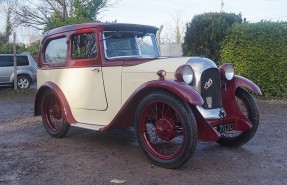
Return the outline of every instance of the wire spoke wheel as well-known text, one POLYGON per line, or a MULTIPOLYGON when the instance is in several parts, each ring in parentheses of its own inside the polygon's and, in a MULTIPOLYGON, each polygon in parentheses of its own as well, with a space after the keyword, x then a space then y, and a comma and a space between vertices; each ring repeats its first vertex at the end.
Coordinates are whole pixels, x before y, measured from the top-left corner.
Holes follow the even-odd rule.
POLYGON ((143 113, 141 123, 140 122, 142 134, 144 138, 144 141, 150 151, 156 156, 162 159, 171 159, 178 155, 182 149, 184 142, 184 137, 188 137, 184 134, 183 129, 184 129, 182 120, 179 118, 178 114, 172 106, 164 102, 159 102, 155 101, 150 103, 146 108, 143 113))
POLYGON ((56 137, 61 137, 65 135, 69 128, 69 126, 65 121, 61 105, 58 98, 55 93, 51 91, 47 91, 44 96, 42 102, 42 118, 44 126, 46 130, 51 136, 56 137))
POLYGON ((136 112, 136 134, 140 145, 142 149, 152 161, 153 163, 166 168, 175 168, 180 166, 186 162, 190 157, 195 148, 197 141, 197 129, 194 117, 190 108, 186 103, 174 96, 164 92, 160 92, 156 93, 153 93, 142 100, 136 112))

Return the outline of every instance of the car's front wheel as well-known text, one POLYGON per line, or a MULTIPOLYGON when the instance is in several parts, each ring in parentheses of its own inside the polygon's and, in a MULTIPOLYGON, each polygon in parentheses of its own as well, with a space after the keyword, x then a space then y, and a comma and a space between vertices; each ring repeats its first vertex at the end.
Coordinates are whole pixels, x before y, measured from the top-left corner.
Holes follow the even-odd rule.
POLYGON ((46 91, 43 97, 41 107, 42 118, 43 124, 46 130, 52 137, 56 137, 59 138, 64 136, 68 131, 70 127, 70 125, 66 123, 64 116, 64 114, 59 100, 55 93, 51 90, 47 90, 49 91, 46 91))
POLYGON ((237 147, 242 145, 246 143, 253 137, 257 130, 259 123, 259 111, 257 107, 256 103, 251 94, 242 88, 237 88, 235 92, 235 93, 237 104, 242 113, 247 117, 252 125, 252 127, 249 131, 243 132, 238 131, 234 131, 235 133, 224 135, 217 141, 217 143, 223 146, 232 147, 237 147))
POLYGON ((141 101, 136 111, 135 125, 136 135, 140 146, 146 155, 150 158, 152 162, 159 166, 166 168, 176 168, 182 165, 189 160, 197 144, 197 127, 194 116, 188 104, 170 93, 160 92, 151 93, 141 101))

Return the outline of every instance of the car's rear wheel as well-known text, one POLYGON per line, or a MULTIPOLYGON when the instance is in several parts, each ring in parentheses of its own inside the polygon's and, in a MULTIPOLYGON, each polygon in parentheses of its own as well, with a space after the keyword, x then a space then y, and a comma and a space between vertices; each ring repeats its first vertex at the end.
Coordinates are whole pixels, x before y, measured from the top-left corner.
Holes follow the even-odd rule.
POLYGON ((253 98, 250 93, 249 93, 245 90, 241 88, 237 88, 235 93, 237 104, 243 114, 248 118, 252 125, 252 128, 248 131, 245 132, 235 131, 237 133, 233 133, 229 135, 228 134, 221 137, 217 142, 219 144, 223 146, 232 147, 237 147, 242 145, 248 142, 253 137, 257 130, 259 123, 259 111, 256 104, 255 100, 253 98))
POLYGON ((182 165, 189 160, 197 144, 197 127, 194 116, 188 104, 179 99, 171 94, 162 91, 158 92, 152 93, 142 100, 136 111, 135 125, 136 135, 140 146, 146 155, 150 158, 152 162, 159 166, 166 168, 176 168, 182 165))
POLYGON ((31 85, 32 82, 31 81, 30 77, 29 77, 25 75, 19 75, 17 78, 17 85, 19 89, 29 89, 31 85))
POLYGON ((63 111, 59 100, 55 93, 51 90, 47 90, 43 96, 41 108, 42 118, 43 124, 47 132, 53 137, 58 137, 56 138, 62 137, 67 133, 70 127, 71 126, 67 124, 65 120, 63 111))

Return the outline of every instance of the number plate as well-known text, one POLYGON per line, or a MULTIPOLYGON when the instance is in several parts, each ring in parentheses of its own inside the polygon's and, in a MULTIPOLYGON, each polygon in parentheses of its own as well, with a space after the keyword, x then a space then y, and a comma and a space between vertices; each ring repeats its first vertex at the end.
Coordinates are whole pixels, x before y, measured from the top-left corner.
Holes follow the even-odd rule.
POLYGON ((221 134, 226 134, 233 133, 234 131, 234 123, 225 123, 227 124, 220 125, 214 128, 221 134))

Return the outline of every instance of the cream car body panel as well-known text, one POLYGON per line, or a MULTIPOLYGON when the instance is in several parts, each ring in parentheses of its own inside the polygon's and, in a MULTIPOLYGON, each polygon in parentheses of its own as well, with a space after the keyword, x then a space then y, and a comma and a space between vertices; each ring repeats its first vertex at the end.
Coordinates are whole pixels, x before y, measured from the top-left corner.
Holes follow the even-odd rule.
MULTIPOLYGON (((120 109, 122 104, 121 103, 121 75, 122 67, 103 67, 102 70, 103 76, 105 80, 104 81, 104 86, 106 94, 107 102, 107 109, 103 111, 96 110, 82 109, 73 109, 72 107, 72 112, 76 120, 81 123, 106 126, 107 125, 111 122, 120 109)), ((81 97, 86 96, 86 94, 82 94, 81 97)), ((91 105, 91 102, 87 103, 91 105)))
POLYGON ((122 81, 123 85, 122 90, 123 97, 122 98, 122 102, 124 103, 136 89, 144 83, 152 80, 156 80, 160 77, 156 74, 159 70, 163 69, 167 72, 166 79, 174 79, 174 73, 179 66, 186 64, 189 58, 187 57, 182 57, 180 58, 163 58, 149 62, 134 66, 125 67, 123 68, 122 81))
MULTIPOLYGON (((44 70, 39 70, 39 80, 45 78, 58 85, 65 95, 68 101, 71 108, 74 109, 87 109, 103 111, 103 110, 107 109, 107 103, 104 88, 102 77, 102 72, 93 71, 94 67, 90 68, 80 68, 66 69, 44 70), (93 95, 97 94, 97 96, 93 95), (80 99, 77 97, 81 97, 80 99)), ((40 86, 45 82, 43 82, 38 85, 40 86)))

